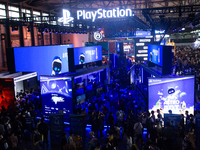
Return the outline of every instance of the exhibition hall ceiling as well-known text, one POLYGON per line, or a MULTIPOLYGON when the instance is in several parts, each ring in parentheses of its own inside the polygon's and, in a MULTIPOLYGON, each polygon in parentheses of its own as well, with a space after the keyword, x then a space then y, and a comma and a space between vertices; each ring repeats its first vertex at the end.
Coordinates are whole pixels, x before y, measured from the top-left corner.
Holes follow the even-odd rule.
POLYGON ((180 28, 184 26, 188 26, 190 25, 195 26, 199 24, 199 22, 195 21, 195 17, 199 19, 198 12, 200 12, 200 1, 198 0, 141 0, 132 0, 134 1, 128 0, 10 0, 10 2, 15 3, 20 3, 22 2, 26 4, 35 8, 43 8, 48 11, 62 14, 62 9, 64 8, 70 10, 72 13, 78 10, 86 10, 90 11, 100 9, 112 9, 116 8, 131 9, 136 16, 152 28, 160 29, 164 29, 166 30, 170 29, 172 30, 179 27, 180 28))

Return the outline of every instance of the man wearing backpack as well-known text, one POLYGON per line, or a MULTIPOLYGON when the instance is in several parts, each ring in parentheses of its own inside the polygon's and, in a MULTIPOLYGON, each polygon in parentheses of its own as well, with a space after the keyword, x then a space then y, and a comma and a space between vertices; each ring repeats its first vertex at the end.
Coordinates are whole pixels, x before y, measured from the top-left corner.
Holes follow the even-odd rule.
POLYGON ((40 134, 42 134, 44 138, 43 145, 46 143, 48 146, 48 132, 49 128, 47 124, 44 122, 44 117, 43 119, 42 117, 41 122, 38 127, 38 132, 39 130, 40 134))

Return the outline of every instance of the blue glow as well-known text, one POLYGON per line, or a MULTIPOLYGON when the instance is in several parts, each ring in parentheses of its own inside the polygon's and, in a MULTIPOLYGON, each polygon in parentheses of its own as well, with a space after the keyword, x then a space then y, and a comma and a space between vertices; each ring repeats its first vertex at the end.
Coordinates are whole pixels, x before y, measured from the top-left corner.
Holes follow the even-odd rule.
POLYGON ((89 47, 84 47, 74 48, 74 61, 75 65, 83 64, 93 62, 102 60, 102 47, 100 46, 93 46, 89 47))
POLYGON ((51 113, 58 113, 58 110, 63 110, 63 113, 67 115, 72 114, 73 112, 73 106, 72 91, 72 87, 71 78, 64 78, 52 77, 40 76, 41 95, 42 100, 43 112, 43 113, 47 115, 51 113))
MULTIPOLYGON (((59 70, 59 74, 60 73, 68 72, 68 54, 67 48, 71 48, 73 47, 73 43, 69 45, 44 46, 28 47, 18 47, 14 48, 14 52, 15 66, 16 72, 32 72, 34 71, 38 73, 38 80, 40 75, 52 75, 53 70, 52 65, 53 61, 55 61, 59 63, 61 64, 61 70, 59 70), (55 58, 61 58, 63 59, 59 61, 61 62, 58 62, 58 60, 54 60, 55 56, 59 56, 55 58)), ((57 67, 57 66, 58 65, 54 66, 57 67)))
POLYGON ((160 66, 163 66, 163 46, 157 45, 148 45, 148 61, 149 61, 156 64, 160 66))

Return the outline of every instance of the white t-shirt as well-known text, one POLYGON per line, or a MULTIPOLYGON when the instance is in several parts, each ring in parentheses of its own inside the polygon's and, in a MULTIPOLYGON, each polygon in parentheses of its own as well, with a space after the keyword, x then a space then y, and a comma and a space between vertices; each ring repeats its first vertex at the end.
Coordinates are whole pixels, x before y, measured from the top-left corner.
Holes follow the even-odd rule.
POLYGON ((136 122, 134 126, 135 134, 142 134, 142 130, 143 128, 142 124, 137 122, 137 124, 136 122))
POLYGON ((127 139, 127 150, 132 150, 132 137, 128 138, 127 139))

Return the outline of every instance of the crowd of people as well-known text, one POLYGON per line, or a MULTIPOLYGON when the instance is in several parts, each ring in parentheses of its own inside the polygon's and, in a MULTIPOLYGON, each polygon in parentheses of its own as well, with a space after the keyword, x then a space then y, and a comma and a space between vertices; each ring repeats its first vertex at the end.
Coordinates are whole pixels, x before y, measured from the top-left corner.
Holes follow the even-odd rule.
POLYGON ((32 140, 33 143, 31 149, 39 145, 41 139, 36 140, 38 136, 44 135, 44 139, 43 141, 47 143, 46 133, 47 133, 46 129, 48 130, 47 125, 44 121, 44 119, 43 119, 38 123, 36 123, 36 116, 41 113, 41 112, 37 110, 41 110, 41 106, 42 106, 41 102, 40 91, 34 90, 33 89, 29 91, 24 91, 22 90, 19 92, 17 94, 14 101, 14 106, 8 106, 7 110, 4 106, 2 106, 0 116, 0 149, 3 150, 15 150, 20 149, 19 145, 23 142, 28 140, 32 140))
POLYGON ((200 50, 195 48, 191 46, 177 46, 175 50, 175 55, 173 61, 173 69, 172 73, 178 75, 195 75, 196 79, 196 85, 200 84, 200 50))

